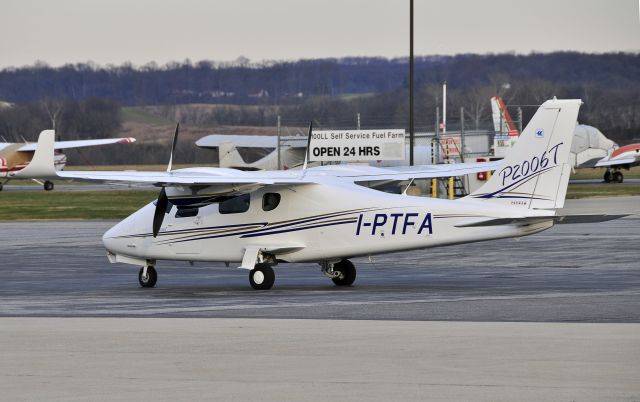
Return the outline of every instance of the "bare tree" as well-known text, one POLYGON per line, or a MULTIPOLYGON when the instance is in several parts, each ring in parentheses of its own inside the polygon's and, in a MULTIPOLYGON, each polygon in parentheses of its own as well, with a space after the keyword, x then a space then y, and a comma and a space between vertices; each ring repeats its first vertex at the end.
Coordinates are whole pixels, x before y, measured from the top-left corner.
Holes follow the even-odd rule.
POLYGON ((41 103, 43 108, 49 117, 51 121, 52 130, 56 131, 56 123, 64 108, 64 101, 58 99, 54 99, 46 98, 41 103))

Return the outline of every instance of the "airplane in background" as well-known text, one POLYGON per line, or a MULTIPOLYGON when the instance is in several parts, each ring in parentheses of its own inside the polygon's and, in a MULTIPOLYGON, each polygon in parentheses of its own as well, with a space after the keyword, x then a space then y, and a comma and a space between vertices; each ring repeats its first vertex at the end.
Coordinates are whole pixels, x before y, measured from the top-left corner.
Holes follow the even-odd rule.
MULTIPOLYGON (((31 161, 36 147, 36 143, 16 143, 0 142, 0 180, 5 179, 0 185, 0 192, 4 186, 11 178, 11 173, 24 169, 31 161)), ((69 149, 94 146, 114 144, 127 144, 135 142, 135 138, 128 137, 126 138, 94 139, 86 140, 58 141, 54 143, 54 165, 56 170, 61 170, 65 167, 67 159, 65 155, 59 151, 65 149, 69 149)), ((53 190, 55 184, 51 181, 47 180, 42 183, 45 190, 48 191, 53 190)))
MULTIPOLYGON (((622 169, 629 169, 640 164, 640 143, 632 144, 620 147, 616 143, 605 136, 595 127, 576 123, 570 156, 573 169, 592 168, 606 168, 603 178, 604 182, 622 183, 624 179, 622 169)), ((518 136, 519 132, 502 99, 498 96, 491 98, 494 128, 497 135, 507 135, 515 142, 518 136)))
MULTIPOLYGON (((243 170, 278 170, 277 136, 239 135, 211 134, 204 137, 195 142, 198 147, 209 149, 218 149, 219 155, 219 167, 243 170), (249 149, 259 158, 247 162, 240 152, 249 149)), ((296 169, 301 167, 304 161, 307 143, 306 138, 301 136, 281 136, 280 162, 283 169, 296 169)), ((431 164, 431 146, 416 145, 414 149, 414 160, 417 165, 431 164)), ((372 166, 388 167, 408 165, 408 161, 371 161, 366 163, 372 166)), ((310 166, 318 166, 318 163, 311 163, 310 166)), ((406 155, 409 154, 407 145, 406 155)))
POLYGON ((249 282, 254 289, 270 289, 276 280, 272 266, 290 262, 319 263, 322 272, 338 286, 351 286, 356 278, 356 270, 350 258, 391 252, 529 235, 548 229, 557 221, 572 222, 606 220, 612 217, 558 217, 555 210, 563 207, 571 168, 568 162, 574 127, 581 100, 558 100, 554 98, 541 105, 517 143, 503 161, 493 162, 382 168, 359 165, 333 165, 308 168, 309 154, 301 171, 244 171, 221 168, 191 168, 172 170, 172 161, 178 134, 177 125, 166 172, 114 171, 56 171, 54 165, 54 131, 41 132, 34 157, 27 167, 11 174, 16 178, 53 178, 94 182, 129 184, 150 184, 160 187, 158 198, 108 230, 102 237, 110 262, 140 265, 138 279, 141 287, 154 287, 157 280, 156 262, 162 260, 234 262, 249 272, 249 282), (361 186, 358 182, 373 180, 409 180, 421 178, 446 177, 485 171, 489 163, 497 172, 478 191, 456 201, 386 193, 361 186))

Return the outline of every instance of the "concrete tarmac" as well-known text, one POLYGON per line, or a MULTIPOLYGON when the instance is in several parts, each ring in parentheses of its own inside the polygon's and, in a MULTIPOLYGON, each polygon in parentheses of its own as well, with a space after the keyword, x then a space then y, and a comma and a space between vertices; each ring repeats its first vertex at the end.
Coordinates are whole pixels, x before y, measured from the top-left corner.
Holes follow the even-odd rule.
POLYGON ((0 387, 2 400, 18 401, 123 400, 149 401, 204 400, 237 401, 425 401, 475 400, 480 401, 571 401, 640 400, 640 324, 586 324, 366 321, 200 319, 1 318, 0 323, 0 387))
MULTIPOLYGON (((276 285, 270 292, 256 292, 250 288, 246 271, 216 263, 191 265, 181 262, 162 262, 158 263, 159 280, 156 289, 141 289, 137 282, 138 267, 107 262, 100 237, 114 222, 0 222, 0 230, 5 234, 0 247, 0 292, 2 296, 0 316, 234 317, 280 318, 492 321, 589 322, 640 322, 640 221, 637 215, 599 224, 558 225, 545 232, 517 240, 501 240, 376 256, 370 261, 364 258, 353 260, 359 270, 355 286, 345 289, 337 288, 321 274, 316 264, 282 264, 276 267, 276 285)), ((568 200, 565 213, 640 213, 640 197, 568 200)))

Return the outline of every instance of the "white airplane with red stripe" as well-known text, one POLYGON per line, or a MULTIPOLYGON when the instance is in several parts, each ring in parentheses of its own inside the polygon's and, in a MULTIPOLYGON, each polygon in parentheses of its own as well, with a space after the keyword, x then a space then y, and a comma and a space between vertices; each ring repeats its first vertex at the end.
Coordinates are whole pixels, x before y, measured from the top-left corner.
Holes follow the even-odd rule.
MULTIPOLYGON (((11 178, 11 174, 19 171, 25 168, 31 161, 36 149, 36 143, 16 143, 0 142, 0 180, 5 179, 0 185, 0 192, 4 186, 11 178)), ((128 144, 136 142, 135 138, 127 137, 125 138, 93 139, 87 140, 58 141, 54 143, 54 166, 57 171, 63 170, 67 161, 66 155, 60 150, 69 149, 114 144, 128 144)), ((49 191, 53 189, 54 185, 52 181, 46 180, 43 184, 45 190, 49 191)))
MULTIPOLYGON (((338 286, 351 286, 356 278, 356 270, 349 258, 392 252, 530 235, 550 228, 558 221, 594 220, 593 217, 558 217, 555 212, 563 207, 571 167, 568 163, 573 131, 581 101, 552 99, 541 106, 509 154, 501 162, 432 165, 382 168, 370 166, 336 165, 307 168, 306 163, 301 171, 244 171, 220 168, 192 168, 172 170, 172 155, 166 172, 108 171, 55 172, 53 165, 53 132, 42 132, 32 163, 14 177, 56 177, 62 179, 128 184, 150 184, 160 188, 158 199, 129 216, 104 234, 103 240, 110 262, 139 265, 138 279, 141 287, 154 287, 158 277, 155 267, 160 260, 223 262, 249 271, 249 282, 254 289, 271 289, 275 280, 274 267, 294 262, 319 264, 322 272, 338 286), (488 170, 496 170, 491 179, 476 192, 457 200, 451 200, 386 193, 357 184, 375 180, 397 180, 457 176, 488 170)), ((178 131, 177 126, 173 146, 174 150, 178 131)), ((598 216, 600 220, 611 218, 598 216)))
POLYGON ((607 169, 604 176, 604 181, 622 183, 624 179, 621 169, 625 169, 627 170, 634 166, 638 166, 640 163, 640 143, 626 145, 612 150, 607 156, 596 163, 595 167, 603 167, 607 169))

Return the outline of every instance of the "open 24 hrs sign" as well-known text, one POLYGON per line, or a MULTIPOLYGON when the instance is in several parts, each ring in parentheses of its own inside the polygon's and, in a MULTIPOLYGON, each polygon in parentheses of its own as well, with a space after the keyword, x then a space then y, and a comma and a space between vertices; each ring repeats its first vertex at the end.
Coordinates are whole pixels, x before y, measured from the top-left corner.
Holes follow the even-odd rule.
POLYGON ((340 161, 405 160, 405 129, 391 129, 389 130, 342 130, 316 131, 311 134, 309 154, 311 161, 319 161, 323 162, 340 161))

